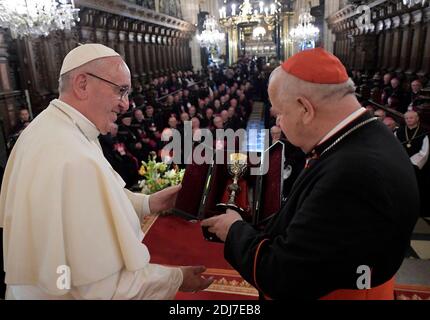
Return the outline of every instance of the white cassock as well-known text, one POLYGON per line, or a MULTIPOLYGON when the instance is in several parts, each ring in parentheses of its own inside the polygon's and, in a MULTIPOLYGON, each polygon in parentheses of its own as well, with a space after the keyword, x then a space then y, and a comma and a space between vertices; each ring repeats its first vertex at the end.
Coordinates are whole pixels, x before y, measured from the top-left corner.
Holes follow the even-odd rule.
POLYGON ((150 256, 146 246, 141 243, 144 235, 141 229, 140 219, 149 212, 149 197, 141 194, 136 194, 124 189, 125 183, 113 169, 104 157, 97 138, 99 132, 91 122, 75 109, 56 98, 21 134, 9 158, 5 171, 0 198, 0 226, 4 228, 4 266, 6 274, 7 299, 170 299, 174 297, 183 280, 182 270, 149 263, 150 256), (67 283, 70 278, 70 289, 67 283))

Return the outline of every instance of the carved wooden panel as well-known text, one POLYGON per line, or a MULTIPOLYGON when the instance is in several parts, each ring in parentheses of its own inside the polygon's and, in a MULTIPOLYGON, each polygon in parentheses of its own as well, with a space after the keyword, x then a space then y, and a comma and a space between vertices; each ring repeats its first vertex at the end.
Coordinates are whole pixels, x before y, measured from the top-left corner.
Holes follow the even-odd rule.
MULTIPOLYGON (((75 29, 65 32, 61 31, 53 33, 47 38, 30 39, 20 40, 21 56, 19 63, 20 77, 19 86, 29 89, 34 110, 36 114, 46 107, 51 99, 58 96, 58 76, 64 56, 80 43, 102 43, 114 49, 125 59, 136 81, 145 81, 145 74, 158 75, 162 72, 167 72, 183 70, 191 65, 191 55, 189 43, 194 27, 189 23, 161 15, 149 15, 146 9, 141 10, 134 8, 137 4, 125 5, 122 10, 117 10, 120 1, 101 1, 77 0, 76 2, 80 9, 80 21, 75 29), (102 8, 108 6, 113 7, 109 9, 103 12, 102 8)), ((2 66, 3 70, 7 70, 2 66)))
POLYGON ((424 32, 425 36, 423 37, 423 41, 425 45, 424 48, 422 56, 421 67, 419 73, 418 71, 418 75, 423 76, 427 74, 430 74, 430 23, 427 23, 425 27, 424 32))
POLYGON ((400 17, 393 17, 392 20, 393 26, 392 24, 393 32, 393 37, 392 42, 393 40, 392 46, 390 63, 389 70, 393 71, 398 67, 400 54, 401 41, 402 39, 401 34, 401 30, 399 29, 400 23, 400 17))
POLYGON ((406 73, 411 74, 419 70, 421 59, 420 60, 422 52, 421 49, 422 48, 421 44, 422 38, 422 29, 420 24, 418 23, 417 23, 412 26, 413 31, 412 44, 412 50, 411 50, 409 67, 406 72, 406 73))
POLYGON ((402 30, 402 39, 400 53, 400 60, 399 67, 396 71, 405 71, 409 66, 409 62, 411 47, 412 43, 411 30, 410 26, 405 26, 402 30))
POLYGON ((384 47, 385 41, 385 33, 382 32, 378 34, 378 45, 377 62, 377 66, 381 66, 383 62, 384 47))
POLYGON ((29 79, 35 91, 42 95, 46 95, 49 91, 47 86, 49 82, 48 75, 46 72, 47 68, 45 56, 45 52, 43 46, 43 40, 40 38, 32 40, 27 41, 29 57, 30 57, 29 64, 30 62, 30 67, 34 70, 33 79, 29 79))
POLYGON ((178 55, 178 41, 176 38, 173 43, 173 62, 174 68, 175 70, 179 70, 178 55))
POLYGON ((144 73, 143 68, 143 56, 142 54, 143 36, 141 33, 137 33, 139 34, 136 34, 136 43, 134 47, 135 54, 136 72, 139 77, 143 76, 144 73))
POLYGON ((351 6, 347 6, 335 13, 327 19, 330 27, 336 35, 335 48, 335 53, 348 67, 357 68, 363 67, 373 71, 387 70, 399 72, 407 72, 410 76, 418 72, 421 75, 428 75, 430 71, 430 37, 429 33, 430 5, 426 2, 415 1, 415 5, 409 7, 403 5, 401 1, 376 1, 365 1, 370 6, 372 13, 372 23, 374 27, 356 32, 355 26, 350 22, 358 17, 351 6), (374 42, 375 58, 372 64, 368 52, 374 42), (365 38, 364 42, 358 39, 362 36, 365 38), (376 41, 369 41, 373 36, 376 41), (352 35, 353 41, 349 40, 352 35), (361 43, 367 44, 362 47, 361 43))
MULTIPOLYGON (((164 59, 164 65, 166 72, 170 72, 172 71, 171 68, 169 61, 168 46, 166 45, 168 44, 163 41, 162 50, 163 55, 164 59)), ((163 40, 167 38, 163 37, 163 40)))
POLYGON ((417 73, 421 76, 427 75, 430 74, 430 6, 424 10, 423 13, 423 42, 424 44, 422 58, 420 71, 417 73))
POLYGON ((150 47, 149 41, 150 36, 149 34, 145 34, 144 36, 143 55, 144 69, 146 74, 152 73, 152 67, 151 69, 152 62, 151 64, 150 47))
POLYGON ((47 54, 44 58, 46 61, 47 70, 46 70, 49 81, 49 92, 58 92, 58 79, 62 64, 62 62, 66 54, 64 40, 64 31, 57 31, 51 33, 48 38, 44 38, 44 47, 47 54))
POLYGON ((135 38, 135 34, 132 32, 126 32, 125 49, 125 53, 126 61, 130 69, 133 78, 137 78, 139 76, 137 70, 136 71, 135 52, 135 45, 136 47, 135 38))
POLYGON ((157 56, 156 46, 155 44, 151 44, 150 47, 151 66, 151 70, 153 74, 158 76, 159 72, 158 73, 159 68, 159 64, 157 56))

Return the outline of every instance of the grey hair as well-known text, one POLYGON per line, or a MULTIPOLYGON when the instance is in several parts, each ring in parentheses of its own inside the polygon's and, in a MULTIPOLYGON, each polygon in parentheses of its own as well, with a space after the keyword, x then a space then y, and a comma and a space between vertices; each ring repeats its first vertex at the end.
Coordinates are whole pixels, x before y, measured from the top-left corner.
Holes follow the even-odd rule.
POLYGON ((356 88, 354 83, 349 77, 346 82, 338 84, 320 84, 308 82, 300 79, 288 73, 284 73, 284 81, 282 81, 282 88, 280 91, 280 95, 285 95, 285 92, 291 92, 291 90, 295 90, 295 95, 302 95, 311 100, 316 101, 327 103, 327 102, 334 101, 341 99, 346 96, 351 94, 355 94, 356 88))
POLYGON ((318 85, 319 89, 320 92, 321 90, 322 95, 321 99, 324 100, 332 98, 342 98, 350 94, 355 94, 356 90, 355 84, 351 78, 347 78, 349 79, 345 82, 340 84, 326 84, 318 85))
POLYGON ((60 76, 59 80, 57 81, 59 82, 58 91, 60 94, 66 92, 69 87, 70 87, 71 73, 71 71, 60 76))
POLYGON ((59 80, 59 85, 58 89, 59 93, 64 93, 70 88, 71 84, 71 82, 75 74, 80 72, 87 71, 95 72, 97 70, 103 69, 103 67, 105 67, 106 62, 106 58, 101 58, 89 62, 60 76, 58 82, 59 80))

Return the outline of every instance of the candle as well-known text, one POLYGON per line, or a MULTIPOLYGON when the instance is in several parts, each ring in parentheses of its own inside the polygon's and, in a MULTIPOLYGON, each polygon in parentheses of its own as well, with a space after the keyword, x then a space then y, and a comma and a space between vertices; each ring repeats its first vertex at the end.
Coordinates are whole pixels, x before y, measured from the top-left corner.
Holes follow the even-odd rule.
POLYGON ((276 5, 275 4, 271 4, 270 7, 270 12, 272 15, 276 13, 276 5))

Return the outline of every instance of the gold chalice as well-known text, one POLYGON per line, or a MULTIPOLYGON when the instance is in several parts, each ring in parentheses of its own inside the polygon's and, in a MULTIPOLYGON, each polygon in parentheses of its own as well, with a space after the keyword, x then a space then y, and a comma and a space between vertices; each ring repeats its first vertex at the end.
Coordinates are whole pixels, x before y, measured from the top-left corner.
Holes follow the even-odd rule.
POLYGON ((235 200, 237 195, 241 189, 238 184, 238 180, 244 175, 246 171, 248 166, 247 161, 247 155, 240 153, 231 153, 230 156, 230 163, 227 164, 227 168, 229 173, 232 177, 233 181, 228 187, 229 193, 230 191, 229 198, 227 203, 221 203, 217 204, 217 207, 223 209, 224 211, 229 208, 234 210, 241 214, 245 214, 245 210, 237 205, 235 200))

